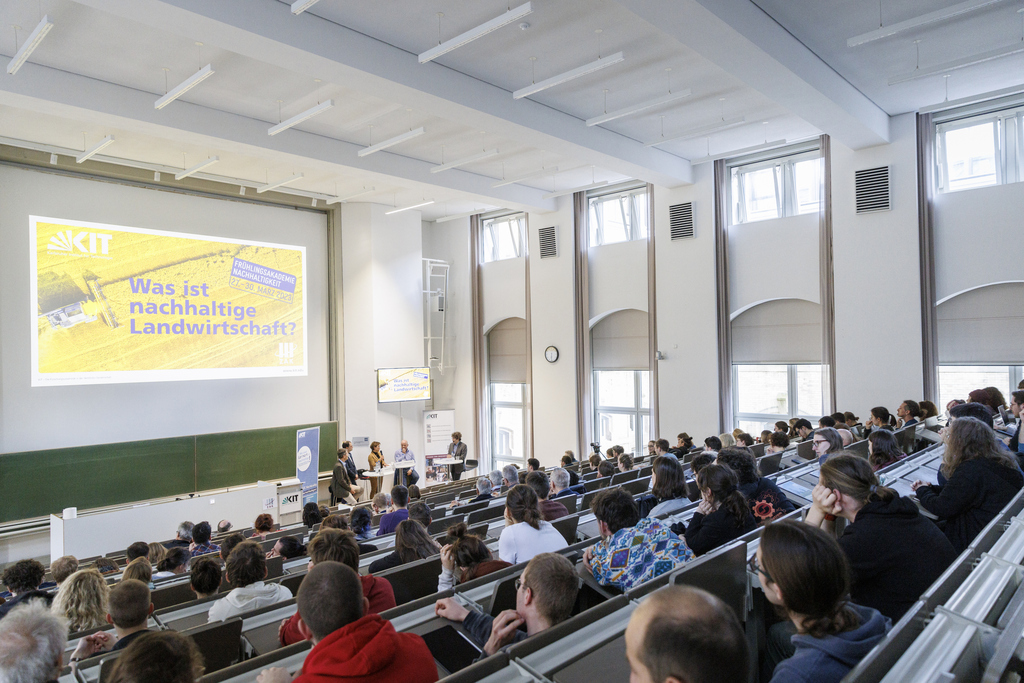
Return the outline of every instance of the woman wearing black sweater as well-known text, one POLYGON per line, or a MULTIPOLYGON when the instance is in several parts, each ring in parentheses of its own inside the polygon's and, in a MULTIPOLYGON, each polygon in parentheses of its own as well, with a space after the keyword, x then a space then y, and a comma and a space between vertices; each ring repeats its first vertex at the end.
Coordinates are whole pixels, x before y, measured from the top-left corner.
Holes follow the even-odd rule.
POLYGON ((739 489, 747 501, 756 522, 762 524, 794 511, 796 507, 776 485, 773 481, 760 476, 756 460, 748 448, 725 448, 718 452, 717 464, 728 466, 736 473, 739 481, 739 489))
POLYGON ((901 497, 891 489, 881 486, 869 462, 856 456, 840 455, 828 459, 820 468, 820 482, 813 492, 813 504, 804 521, 832 533, 835 517, 842 517, 848 523, 839 541, 852 569, 851 599, 854 603, 877 610, 896 623, 956 558, 957 553, 942 531, 930 520, 921 515, 912 500, 901 497))
POLYGON ((1013 455, 1000 444, 993 430, 980 420, 969 417, 959 417, 944 432, 945 449, 941 471, 948 481, 943 485, 930 485, 922 481, 915 481, 912 486, 922 507, 944 521, 944 531, 957 552, 962 552, 984 528, 1024 486, 1024 477, 1013 455))
POLYGON ((745 499, 738 489, 738 477, 728 466, 713 464, 701 469, 695 478, 702 495, 702 499, 685 532, 686 543, 698 557, 737 538, 745 533, 754 530, 757 526, 745 499))

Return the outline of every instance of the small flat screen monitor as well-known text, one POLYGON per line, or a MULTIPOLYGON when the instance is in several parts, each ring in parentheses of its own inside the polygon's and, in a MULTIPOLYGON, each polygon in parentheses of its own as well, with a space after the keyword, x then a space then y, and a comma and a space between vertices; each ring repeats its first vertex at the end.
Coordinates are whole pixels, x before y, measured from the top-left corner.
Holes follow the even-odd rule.
POLYGON ((431 396, 430 374, 428 367, 417 367, 415 368, 381 368, 377 370, 378 380, 378 403, 384 403, 411 401, 430 400, 431 396))

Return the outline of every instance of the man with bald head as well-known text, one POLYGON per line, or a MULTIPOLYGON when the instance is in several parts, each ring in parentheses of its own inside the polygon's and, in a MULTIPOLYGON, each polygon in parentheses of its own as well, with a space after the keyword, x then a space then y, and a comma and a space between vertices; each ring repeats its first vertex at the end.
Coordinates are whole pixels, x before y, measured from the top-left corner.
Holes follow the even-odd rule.
POLYGON ((750 665, 747 642, 739 622, 733 611, 718 598, 700 589, 680 586, 670 586, 650 594, 633 614, 625 633, 626 652, 631 671, 631 681, 638 683, 729 683, 749 680, 750 665))
POLYGON ((846 448, 850 446, 855 440, 851 430, 847 429, 837 429, 842 439, 843 447, 846 448))
MULTIPOLYGON (((415 470, 415 465, 407 469, 396 468, 395 481, 395 485, 403 485, 407 487, 416 483, 420 479, 419 475, 415 470)), ((415 455, 410 449, 406 440, 400 441, 400 449, 394 452, 393 463, 407 462, 411 462, 415 463, 415 455)))

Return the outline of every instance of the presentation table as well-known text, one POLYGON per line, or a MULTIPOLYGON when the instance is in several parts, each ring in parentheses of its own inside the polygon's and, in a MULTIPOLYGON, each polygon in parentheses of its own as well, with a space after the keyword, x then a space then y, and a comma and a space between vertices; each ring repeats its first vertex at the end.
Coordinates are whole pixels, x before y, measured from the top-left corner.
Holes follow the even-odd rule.
POLYGON ((456 464, 460 464, 464 462, 463 460, 456 458, 445 458, 443 459, 434 459, 432 462, 433 465, 445 465, 448 475, 448 480, 452 482, 451 470, 451 466, 456 464))
POLYGON ((394 475, 396 470, 406 470, 415 466, 415 461, 404 461, 402 462, 394 463, 380 470, 367 470, 363 472, 363 477, 374 478, 380 478, 380 486, 377 490, 383 490, 383 478, 388 475, 394 475))

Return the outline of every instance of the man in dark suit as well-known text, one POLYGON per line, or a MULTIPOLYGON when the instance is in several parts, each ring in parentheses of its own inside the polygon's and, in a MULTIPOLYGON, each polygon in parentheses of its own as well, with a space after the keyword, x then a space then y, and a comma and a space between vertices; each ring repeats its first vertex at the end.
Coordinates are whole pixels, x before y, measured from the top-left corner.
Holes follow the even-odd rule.
POLYGON ((449 458, 456 458, 463 462, 459 464, 454 464, 450 466, 452 480, 459 480, 465 468, 464 463, 467 457, 468 447, 461 440, 461 432, 452 432, 452 443, 449 448, 448 453, 449 458))
POLYGON ((339 451, 339 457, 344 463, 348 473, 350 481, 354 484, 358 478, 358 473, 352 452, 353 447, 350 441, 344 441, 342 444, 341 449, 347 453, 347 458, 341 458, 341 451, 339 451))

